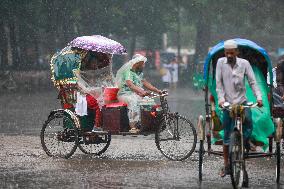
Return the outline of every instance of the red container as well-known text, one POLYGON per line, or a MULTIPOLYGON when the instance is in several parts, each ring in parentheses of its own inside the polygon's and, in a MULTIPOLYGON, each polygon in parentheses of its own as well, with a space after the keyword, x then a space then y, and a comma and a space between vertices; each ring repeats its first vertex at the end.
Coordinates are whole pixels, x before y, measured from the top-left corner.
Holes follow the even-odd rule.
POLYGON ((127 105, 123 103, 114 103, 112 104, 106 105, 102 107, 103 125, 103 129, 112 133, 110 134, 118 134, 121 132, 125 132, 129 131, 129 121, 127 113, 128 112, 127 107, 127 105))
POLYGON ((116 101, 117 99, 117 94, 119 90, 119 88, 113 87, 106 87, 104 90, 104 100, 107 101, 116 101))
POLYGON ((104 89, 104 104, 109 104, 118 102, 117 98, 117 94, 119 90, 118 88, 114 87, 108 87, 104 89))

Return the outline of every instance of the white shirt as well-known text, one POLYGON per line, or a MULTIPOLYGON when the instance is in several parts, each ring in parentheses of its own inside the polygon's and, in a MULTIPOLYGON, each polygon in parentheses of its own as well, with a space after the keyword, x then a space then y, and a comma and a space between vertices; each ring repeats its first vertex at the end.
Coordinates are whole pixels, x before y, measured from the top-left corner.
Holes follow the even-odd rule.
POLYGON ((217 63, 216 72, 216 89, 218 96, 218 102, 228 102, 232 104, 241 104, 247 100, 246 96, 245 77, 246 76, 251 87, 258 101, 262 99, 261 94, 256 82, 255 78, 254 73, 250 64, 247 60, 240 58, 236 57, 236 63, 233 68, 227 62, 227 57, 223 57, 218 59, 217 63))
POLYGON ((164 64, 163 67, 167 69, 167 73, 162 77, 163 82, 174 83, 178 82, 178 64, 164 64))

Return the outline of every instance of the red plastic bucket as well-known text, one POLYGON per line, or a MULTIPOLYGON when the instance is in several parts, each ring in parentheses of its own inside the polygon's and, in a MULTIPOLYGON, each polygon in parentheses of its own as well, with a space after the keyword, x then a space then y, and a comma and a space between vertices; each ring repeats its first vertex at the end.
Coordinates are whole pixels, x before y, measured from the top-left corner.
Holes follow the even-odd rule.
POLYGON ((117 99, 117 94, 119 90, 119 88, 115 87, 106 87, 104 90, 104 100, 107 101, 116 101, 117 99))

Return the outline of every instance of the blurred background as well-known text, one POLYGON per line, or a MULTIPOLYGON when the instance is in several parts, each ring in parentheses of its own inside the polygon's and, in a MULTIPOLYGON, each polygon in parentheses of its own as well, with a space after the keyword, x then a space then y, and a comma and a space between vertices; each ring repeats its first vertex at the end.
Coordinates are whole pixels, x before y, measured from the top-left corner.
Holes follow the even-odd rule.
POLYGON ((205 0, 59 0, 0 0, 0 102, 1 106, 0 113, 0 132, 35 132, 39 128, 51 110, 61 107, 57 97, 58 93, 50 80, 50 60, 53 54, 65 47, 70 41, 79 36, 90 35, 102 35, 117 41, 127 48, 128 54, 124 56, 113 56, 113 69, 114 73, 137 52, 149 58, 144 73, 146 78, 160 88, 168 88, 171 92, 169 101, 173 111, 178 111, 194 120, 204 111, 204 99, 202 91, 203 85, 203 63, 209 49, 220 41, 232 38, 244 38, 254 41, 268 51, 274 65, 284 53, 284 0, 217 0, 213 1, 205 0))
POLYGON ((280 0, 218 0, 212 1, 204 0, 94 0, 2 0, 0 4, 0 29, 1 33, 0 44, 0 86, 7 89, 30 90, 48 88, 52 85, 49 78, 49 62, 52 55, 63 48, 73 39, 78 36, 89 35, 102 35, 118 41, 128 49, 128 55, 124 57, 118 56, 113 59, 114 72, 135 53, 139 53, 148 57, 148 62, 146 67, 148 78, 160 85, 165 74, 161 69, 166 64, 170 64, 174 56, 176 60, 173 64, 178 64, 178 81, 176 86, 190 87, 201 88, 202 80, 203 61, 210 47, 222 40, 239 37, 250 39, 266 49, 269 53, 274 64, 276 64, 278 57, 284 54, 284 10, 284 1, 280 0))

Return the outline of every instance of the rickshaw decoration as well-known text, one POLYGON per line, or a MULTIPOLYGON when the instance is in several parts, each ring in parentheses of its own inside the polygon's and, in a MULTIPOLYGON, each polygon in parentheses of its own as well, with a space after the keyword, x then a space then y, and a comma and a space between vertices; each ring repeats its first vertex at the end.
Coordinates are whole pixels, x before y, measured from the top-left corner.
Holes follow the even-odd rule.
POLYGON ((71 83, 76 83, 77 79, 74 75, 73 70, 76 70, 80 68, 81 62, 81 57, 79 54, 75 54, 71 49, 71 47, 66 47, 59 52, 52 56, 50 64, 51 68, 51 78, 55 86, 64 85, 70 82, 71 83))

